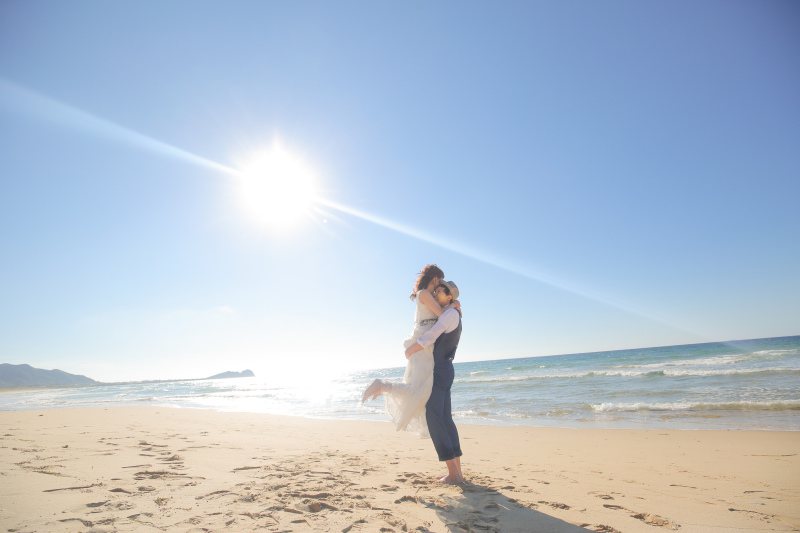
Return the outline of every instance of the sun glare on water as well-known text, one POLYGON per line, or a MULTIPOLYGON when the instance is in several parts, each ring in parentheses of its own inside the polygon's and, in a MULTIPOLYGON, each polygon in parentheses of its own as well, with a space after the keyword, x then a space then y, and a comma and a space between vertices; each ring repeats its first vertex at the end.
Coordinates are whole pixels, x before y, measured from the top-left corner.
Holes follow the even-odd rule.
POLYGON ((313 170, 301 159, 277 145, 270 149, 256 154, 249 163, 245 165, 241 173, 241 188, 242 198, 249 215, 269 229, 283 231, 296 226, 309 216, 315 196, 315 183, 313 170))

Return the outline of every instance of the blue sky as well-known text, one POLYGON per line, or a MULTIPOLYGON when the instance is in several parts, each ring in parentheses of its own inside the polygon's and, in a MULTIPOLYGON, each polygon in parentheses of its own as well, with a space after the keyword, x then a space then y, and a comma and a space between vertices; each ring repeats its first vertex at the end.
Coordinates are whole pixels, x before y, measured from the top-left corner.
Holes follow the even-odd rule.
POLYGON ((800 7, 794 2, 417 2, 398 4, 362 2, 50 2, 5 0, 0 9, 0 361, 60 369, 105 381, 192 377, 251 367, 257 374, 404 365, 401 342, 411 329, 414 307, 407 297, 418 270, 435 262, 461 287, 465 326, 458 359, 482 360, 800 334, 800 209, 800 7), (313 176, 317 201, 300 221, 279 229, 264 225, 246 205, 240 173, 257 153, 269 153, 279 145, 313 176))

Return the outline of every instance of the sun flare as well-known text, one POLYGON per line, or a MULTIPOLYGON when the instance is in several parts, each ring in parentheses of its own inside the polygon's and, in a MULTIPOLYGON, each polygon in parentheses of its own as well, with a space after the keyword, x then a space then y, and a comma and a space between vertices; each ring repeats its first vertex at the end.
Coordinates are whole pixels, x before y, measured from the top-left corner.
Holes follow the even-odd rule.
POLYGON ((241 190, 243 202, 249 214, 264 225, 272 229, 284 230, 296 225, 309 214, 315 195, 315 184, 313 171, 303 160, 279 146, 275 146, 270 149, 259 153, 246 165, 241 173, 241 190))

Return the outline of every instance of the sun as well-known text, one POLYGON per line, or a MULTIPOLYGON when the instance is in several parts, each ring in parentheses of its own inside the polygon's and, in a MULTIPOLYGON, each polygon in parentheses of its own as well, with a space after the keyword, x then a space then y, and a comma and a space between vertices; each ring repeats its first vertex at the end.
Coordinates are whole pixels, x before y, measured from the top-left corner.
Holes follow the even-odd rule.
POLYGON ((249 215, 269 229, 283 231, 295 226, 310 215, 315 196, 315 179, 313 170, 300 158, 276 144, 271 149, 256 153, 240 172, 241 184, 241 195, 243 203, 249 215))

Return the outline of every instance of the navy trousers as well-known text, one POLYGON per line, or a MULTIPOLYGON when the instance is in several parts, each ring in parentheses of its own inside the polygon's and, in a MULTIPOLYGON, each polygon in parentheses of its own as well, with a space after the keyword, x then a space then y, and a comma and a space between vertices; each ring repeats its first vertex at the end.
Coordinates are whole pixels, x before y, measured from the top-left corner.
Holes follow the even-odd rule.
POLYGON ((426 416, 429 432, 440 461, 446 461, 462 456, 458 434, 451 412, 451 389, 454 378, 454 370, 452 361, 435 362, 434 373, 434 381, 431 395, 426 405, 426 416))

